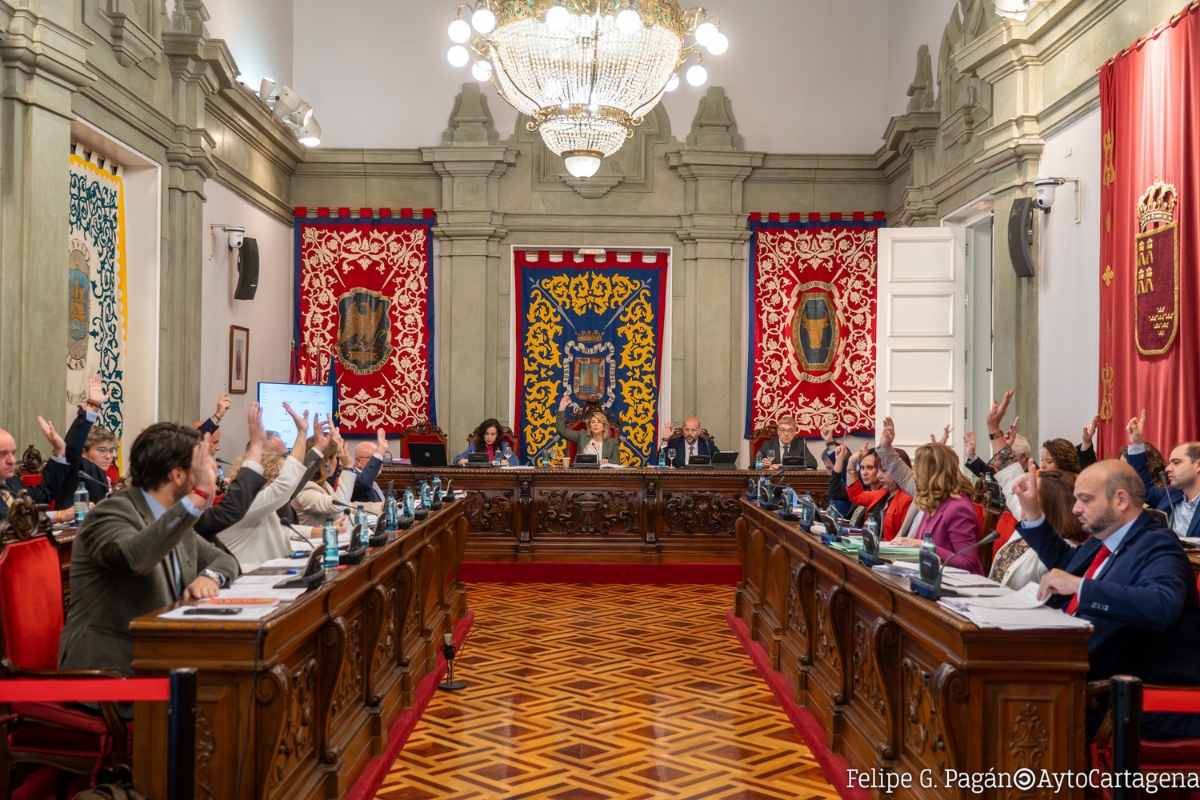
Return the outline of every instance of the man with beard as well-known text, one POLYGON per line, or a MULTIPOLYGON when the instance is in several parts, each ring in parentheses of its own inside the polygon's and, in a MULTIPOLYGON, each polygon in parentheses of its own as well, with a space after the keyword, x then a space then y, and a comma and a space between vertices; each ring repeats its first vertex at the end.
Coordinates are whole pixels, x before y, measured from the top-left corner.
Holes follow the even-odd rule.
MULTIPOLYGON (((1200 600, 1190 564, 1176 536, 1143 507, 1145 489, 1142 480, 1130 465, 1109 459, 1089 467, 1076 478, 1074 511, 1089 539, 1074 549, 1046 522, 1039 501, 1036 470, 1032 467, 1012 488, 1024 511, 1021 533, 1049 571, 1041 580, 1038 596, 1068 613, 1088 620, 1095 627, 1089 642, 1089 681, 1107 679, 1116 673, 1139 676, 1145 683, 1184 686, 1200 685, 1200 600)), ((1200 736, 1200 715, 1151 713, 1142 717, 1142 739, 1159 741, 1200 736)), ((1090 736, 1103 720, 1105 708, 1087 711, 1087 728, 1090 736)))

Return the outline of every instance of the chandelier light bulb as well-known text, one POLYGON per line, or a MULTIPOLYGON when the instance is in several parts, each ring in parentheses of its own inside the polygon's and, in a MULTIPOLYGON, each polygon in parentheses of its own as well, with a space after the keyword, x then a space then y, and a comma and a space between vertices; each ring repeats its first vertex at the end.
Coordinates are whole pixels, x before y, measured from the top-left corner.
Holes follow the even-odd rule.
POLYGON ((470 59, 468 50, 462 44, 456 44, 448 50, 447 57, 450 64, 455 67, 462 67, 466 65, 470 59))
POLYGON ((554 5, 548 11, 546 15, 546 24, 551 30, 558 31, 564 30, 568 27, 570 19, 569 13, 565 7, 561 5, 554 5))
POLYGON ((708 52, 714 56, 718 56, 723 54, 727 51, 729 43, 727 36, 723 34, 718 33, 707 46, 708 52))
POLYGON ((484 82, 488 81, 492 71, 484 66, 488 62, 475 62, 472 68, 472 75, 477 81, 484 82))
POLYGON ((588 151, 569 151, 563 154, 565 164, 569 173, 576 178, 585 179, 594 176, 598 171, 601 165, 601 154, 588 151))
POLYGON ((461 44, 467 42, 471 34, 471 29, 469 24, 464 20, 460 19, 456 19, 449 26, 448 33, 451 40, 456 43, 461 44))
POLYGON ((666 92, 673 92, 677 90, 680 85, 680 79, 677 74, 673 74, 667 83, 665 89, 666 92))
POLYGON ((686 77, 689 84, 695 87, 702 86, 707 80, 707 70, 700 64, 695 64, 687 70, 686 77))
POLYGON ((487 8, 480 8, 472 14, 471 25, 480 33, 486 35, 494 30, 496 23, 496 18, 493 12, 487 8))
POLYGON ((628 35, 635 33, 642 27, 642 21, 638 12, 631 8, 627 8, 618 14, 616 22, 618 30, 622 33, 628 35))
POLYGON ((701 45, 707 47, 711 42, 719 33, 717 26, 712 22, 704 22, 697 27, 694 34, 697 42, 701 45))

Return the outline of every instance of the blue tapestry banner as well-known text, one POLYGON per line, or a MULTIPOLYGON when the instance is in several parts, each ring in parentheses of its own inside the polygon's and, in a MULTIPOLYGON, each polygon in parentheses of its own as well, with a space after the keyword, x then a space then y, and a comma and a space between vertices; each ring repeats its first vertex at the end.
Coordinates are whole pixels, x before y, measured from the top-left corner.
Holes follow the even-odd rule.
POLYGON ((545 452, 553 459, 567 454, 565 444, 556 434, 555 421, 560 399, 565 391, 570 397, 569 413, 589 404, 599 405, 619 428, 621 461, 626 467, 648 464, 655 452, 668 282, 669 252, 609 252, 599 256, 556 252, 515 250, 514 254, 517 348, 515 422, 522 458, 529 461, 545 452))

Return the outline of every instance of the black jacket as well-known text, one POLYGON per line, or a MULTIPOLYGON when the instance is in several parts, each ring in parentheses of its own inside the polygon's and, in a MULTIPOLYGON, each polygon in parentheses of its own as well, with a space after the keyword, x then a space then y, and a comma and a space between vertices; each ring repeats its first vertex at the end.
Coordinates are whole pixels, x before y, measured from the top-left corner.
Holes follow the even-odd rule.
MULTIPOLYGON (((37 504, 52 504, 68 486, 72 497, 77 485, 83 447, 93 423, 84 409, 80 408, 75 419, 64 437, 65 449, 64 455, 65 463, 50 458, 44 465, 40 484, 32 487, 26 486, 17 476, 4 481, 5 487, 15 496, 25 489, 37 504), (72 476, 76 479, 73 483, 72 476)), ((0 517, 6 517, 8 512, 8 504, 0 494, 0 517)), ((68 508, 72 501, 66 506, 57 506, 61 508, 68 508)))

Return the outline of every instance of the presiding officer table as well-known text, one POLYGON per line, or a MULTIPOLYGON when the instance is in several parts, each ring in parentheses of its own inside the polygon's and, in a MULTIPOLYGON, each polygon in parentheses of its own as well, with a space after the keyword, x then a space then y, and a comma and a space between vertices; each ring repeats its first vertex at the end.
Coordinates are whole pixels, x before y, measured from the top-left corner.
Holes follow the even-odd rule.
POLYGON ((376 483, 384 488, 393 480, 397 491, 436 474, 454 481, 454 489, 467 491, 465 514, 469 525, 466 561, 682 562, 735 562, 738 555, 733 529, 742 512, 738 499, 748 490, 748 481, 764 474, 823 501, 829 482, 829 472, 790 471, 783 474, 732 470, 701 469, 429 468, 384 466, 376 483))
MULTIPOLYGON (((392 537, 386 545, 370 550, 363 563, 328 572, 326 583, 260 621, 160 620, 160 611, 133 620, 134 668, 139 675, 156 675, 184 665, 198 668, 196 800, 268 799, 307 800, 344 797, 372 757, 382 754, 389 729, 404 709, 414 704, 413 694, 423 677, 435 669, 443 635, 467 615, 467 595, 458 575, 467 535, 462 502, 454 502, 392 537)), ((167 797, 167 709, 161 702, 135 705, 134 767, 136 785, 151 798, 167 797)))
MULTIPOLYGON (((1054 773, 1085 771, 1085 702, 1089 631, 1077 629, 1031 630, 984 629, 910 592, 907 579, 872 571, 775 514, 744 501, 736 538, 744 576, 737 588, 734 611, 794 691, 794 702, 807 708, 824 729, 827 749, 844 757, 850 769, 865 771, 873 769, 911 775, 912 787, 896 789, 895 797, 935 798, 976 796, 959 788, 945 789, 947 770, 983 776, 990 770, 1011 776, 1023 768, 1054 773), (932 779, 932 788, 922 787, 922 773, 932 779)), ((985 797, 1027 796, 1016 789, 983 792, 985 797)), ((1066 797, 1082 798, 1082 790, 1068 790, 1066 797)), ((1041 798, 1043 790, 1027 793, 1041 798)))

